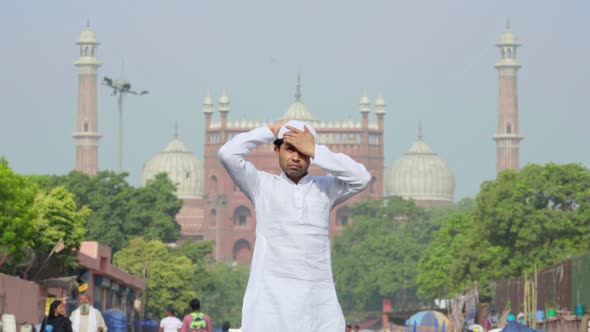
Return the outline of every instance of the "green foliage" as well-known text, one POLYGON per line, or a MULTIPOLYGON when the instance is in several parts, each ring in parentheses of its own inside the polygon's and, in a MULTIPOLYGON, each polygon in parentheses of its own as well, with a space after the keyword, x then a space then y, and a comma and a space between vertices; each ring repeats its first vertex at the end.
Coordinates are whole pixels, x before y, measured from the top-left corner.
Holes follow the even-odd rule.
POLYGON ((87 227, 88 231, 87 239, 98 241, 109 246, 116 251, 127 245, 132 238, 141 236, 148 240, 156 239, 165 242, 173 242, 178 238, 180 227, 175 221, 175 217, 182 205, 182 201, 176 198, 174 186, 165 174, 160 174, 144 187, 136 188, 129 185, 126 180, 127 173, 119 174, 114 172, 104 171, 100 172, 95 176, 91 176, 75 171, 63 176, 40 176, 32 177, 41 187, 49 189, 61 184, 75 194, 77 206, 87 206, 94 212, 88 217, 87 227))
MULTIPOLYGON (((333 267, 338 296, 346 312, 379 310, 384 296, 394 298, 405 305, 407 300, 415 300, 416 278, 418 263, 423 251, 432 239, 433 232, 437 230, 453 208, 425 209, 417 207, 413 201, 394 197, 387 197, 385 206, 383 201, 371 201, 359 203, 352 208, 354 223, 342 231, 334 240, 333 267)), ((349 315, 349 319, 358 319, 364 317, 353 317, 349 315)))
POLYGON ((0 235, 0 266, 5 270, 11 266, 8 265, 15 265, 22 261, 27 254, 27 250, 33 245, 34 241, 38 236, 36 232, 36 212, 34 208, 34 203, 37 187, 25 178, 13 172, 4 158, 0 162, 0 228, 2 231, 0 235))
POLYGON ((508 171, 501 173, 496 180, 484 182, 476 199, 477 206, 473 213, 453 215, 437 234, 433 243, 426 251, 421 261, 418 282, 420 295, 445 296, 461 289, 476 280, 482 288, 482 296, 490 295, 489 287, 492 281, 521 275, 525 271, 531 271, 535 265, 541 267, 557 263, 573 256, 578 255, 590 249, 590 171, 580 165, 574 164, 561 165, 549 164, 543 166, 531 164, 522 169, 519 173, 508 171))
POLYGON ((144 292, 143 297, 146 311, 157 317, 164 317, 164 307, 170 304, 179 309, 186 308, 190 300, 196 296, 192 286, 196 283, 195 276, 196 266, 186 257, 173 255, 170 250, 163 242, 156 240, 147 241, 140 237, 130 240, 128 247, 122 249, 113 256, 113 264, 129 273, 146 281, 147 288, 144 292))
POLYGON ((246 288, 249 272, 248 267, 239 265, 235 266, 230 266, 225 263, 212 263, 208 268, 208 279, 198 279, 196 285, 197 297, 202 301, 202 310, 210 316, 214 326, 221 326, 224 321, 229 321, 231 326, 240 326, 241 320, 242 299, 246 288))
POLYGON ((184 256, 188 258, 195 264, 200 265, 204 265, 207 260, 207 255, 211 254, 213 247, 212 242, 208 241, 196 241, 188 239, 183 242, 180 246, 174 248, 173 253, 179 256, 184 256))
POLYGON ((52 262, 61 266, 72 267, 77 265, 77 255, 80 244, 84 239, 86 232, 85 224, 87 218, 91 212, 86 206, 78 210, 77 206, 74 200, 74 195, 66 190, 62 185, 54 188, 48 193, 42 190, 37 195, 35 202, 35 208, 38 214, 36 226, 37 234, 41 235, 36 238, 34 242, 33 248, 36 254, 38 263, 41 259, 46 259, 58 242, 61 240, 64 246, 63 250, 51 256, 52 262))
POLYGON ((501 269, 500 277, 508 277, 521 275, 523 271, 531 271, 535 265, 544 266, 559 262, 573 255, 578 255, 590 249, 590 171, 580 165, 574 164, 561 165, 549 164, 544 166, 531 164, 522 169, 519 173, 509 171, 501 173, 497 180, 485 182, 477 199, 477 209, 473 217, 478 221, 481 238, 490 244, 483 256, 495 256, 494 260, 496 264, 483 274, 486 282, 495 277, 491 269, 501 269))
POLYGON ((417 279, 418 293, 420 296, 430 298, 443 298, 450 294, 454 294, 463 290, 466 286, 466 280, 464 279, 466 266, 458 258, 466 255, 469 250, 473 250, 478 245, 474 241, 472 213, 463 211, 454 214, 449 217, 441 228, 436 234, 434 241, 428 246, 420 260, 417 279))

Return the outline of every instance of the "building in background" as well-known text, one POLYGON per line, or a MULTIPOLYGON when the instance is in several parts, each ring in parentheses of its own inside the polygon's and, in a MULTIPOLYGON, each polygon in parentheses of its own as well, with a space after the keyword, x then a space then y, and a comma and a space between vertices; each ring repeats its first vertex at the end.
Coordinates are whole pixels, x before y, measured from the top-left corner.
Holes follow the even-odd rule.
POLYGON ((176 217, 176 221, 181 227, 181 234, 198 234, 202 232, 203 218, 204 178, 203 172, 204 172, 202 160, 188 150, 184 144, 180 141, 178 131, 178 125, 176 125, 173 139, 164 149, 150 160, 144 164, 141 180, 141 185, 144 186, 157 175, 161 173, 166 173, 170 180, 175 184, 177 189, 176 193, 177 197, 183 200, 183 205, 176 217))

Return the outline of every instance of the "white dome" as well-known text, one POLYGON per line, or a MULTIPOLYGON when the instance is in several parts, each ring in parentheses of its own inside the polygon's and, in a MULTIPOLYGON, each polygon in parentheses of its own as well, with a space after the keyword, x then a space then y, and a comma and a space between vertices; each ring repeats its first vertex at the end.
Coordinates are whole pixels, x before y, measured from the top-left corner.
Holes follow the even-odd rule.
POLYGON ((144 164, 141 182, 143 187, 148 181, 154 178, 157 174, 166 173, 171 180, 177 187, 177 196, 182 199, 191 198, 202 198, 204 191, 204 174, 202 161, 189 151, 183 143, 176 137, 169 144, 165 149, 150 160, 144 164))
POLYGON ((360 104, 370 104, 370 101, 366 93, 366 92, 362 95, 364 96, 361 96, 360 100, 360 104))
POLYGON ((453 202, 455 183, 454 175, 447 162, 443 160, 435 153, 430 148, 422 139, 420 134, 419 139, 410 149, 410 150, 399 159, 387 170, 385 187, 387 195, 394 195, 413 199, 416 201, 438 201, 444 203, 449 203, 453 202))
POLYGON ((315 120, 314 116, 309 112, 305 104, 303 104, 299 99, 290 106, 288 110, 281 118, 281 120, 294 120, 311 121, 315 120))
POLYGON ((312 121, 316 120, 314 116, 308 110, 305 104, 301 100, 301 93, 300 89, 301 85, 300 81, 300 77, 298 75, 298 80, 296 86, 295 102, 290 106, 288 110, 279 120, 293 120, 312 121))
POLYGON ((508 30, 501 35, 498 45, 518 45, 518 40, 516 36, 512 31, 508 30))
POLYGON ((229 98, 225 92, 224 92, 222 96, 219 99, 219 103, 229 103, 229 98))
POLYGON ((87 28, 81 32, 80 36, 79 43, 91 43, 96 44, 97 42, 96 33, 88 28, 87 28))

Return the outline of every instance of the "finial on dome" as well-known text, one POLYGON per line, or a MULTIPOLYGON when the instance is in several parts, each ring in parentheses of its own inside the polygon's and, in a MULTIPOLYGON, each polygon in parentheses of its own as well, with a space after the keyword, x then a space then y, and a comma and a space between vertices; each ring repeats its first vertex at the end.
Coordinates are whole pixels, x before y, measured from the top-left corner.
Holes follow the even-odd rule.
POLYGON ((510 30, 510 22, 508 17, 506 20, 506 30, 510 30))
POLYGON ((418 137, 418 140, 423 140, 422 123, 421 119, 420 121, 419 119, 418 137))
POLYGON ((179 135, 179 131, 178 120, 175 120, 174 133, 174 139, 178 139, 179 135))
POLYGON ((300 73, 298 73, 296 88, 295 98, 297 103, 298 102, 301 101, 301 97, 302 95, 300 90, 301 86, 300 73))
POLYGON ((86 28, 90 29, 88 28, 90 28, 90 20, 88 16, 86 19, 86 28))

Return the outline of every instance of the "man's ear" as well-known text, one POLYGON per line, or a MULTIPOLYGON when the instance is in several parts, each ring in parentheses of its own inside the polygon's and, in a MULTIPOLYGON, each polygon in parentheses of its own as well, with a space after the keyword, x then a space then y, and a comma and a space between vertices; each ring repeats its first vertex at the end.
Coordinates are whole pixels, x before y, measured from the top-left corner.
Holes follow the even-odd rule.
POLYGON ((274 149, 275 154, 278 154, 279 150, 279 146, 278 148, 275 144, 274 149))

